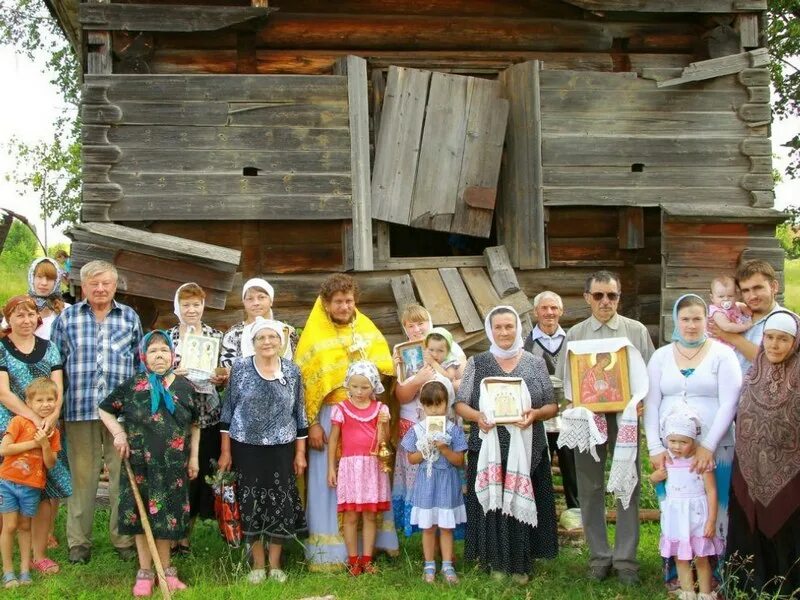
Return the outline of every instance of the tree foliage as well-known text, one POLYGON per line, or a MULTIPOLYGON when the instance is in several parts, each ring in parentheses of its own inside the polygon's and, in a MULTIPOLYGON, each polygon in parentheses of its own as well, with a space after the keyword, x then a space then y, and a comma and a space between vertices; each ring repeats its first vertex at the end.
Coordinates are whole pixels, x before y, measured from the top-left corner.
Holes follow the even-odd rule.
POLYGON ((54 225, 77 221, 80 207, 80 145, 78 116, 80 71, 78 60, 59 27, 47 10, 42 0, 9 0, 0 3, 0 43, 10 46, 36 63, 41 64, 51 83, 59 89, 65 102, 65 109, 55 120, 53 139, 31 144, 13 138, 8 144, 9 152, 15 157, 16 167, 5 177, 17 185, 21 195, 35 195, 39 200, 40 214, 54 225))
MULTIPOLYGON (((768 45, 772 59, 770 66, 771 77, 775 91, 775 100, 773 104, 774 113, 777 117, 800 116, 800 0, 769 0, 769 10, 767 32, 768 45)), ((786 144, 789 148, 790 163, 785 173, 792 178, 800 174, 800 132, 796 132, 786 144)))

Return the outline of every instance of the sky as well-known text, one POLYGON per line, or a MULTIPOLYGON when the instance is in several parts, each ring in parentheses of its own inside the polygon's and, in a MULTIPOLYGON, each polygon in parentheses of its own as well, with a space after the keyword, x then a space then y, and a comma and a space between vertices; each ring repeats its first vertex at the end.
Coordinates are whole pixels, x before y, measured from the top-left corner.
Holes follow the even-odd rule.
MULTIPOLYGON (((16 137, 30 144, 52 138, 52 124, 61 111, 63 105, 58 89, 49 83, 49 77, 42 73, 42 66, 33 63, 25 57, 16 54, 11 48, 0 46, 0 81, 6 82, 5 88, 0 95, 0 207, 8 208, 24 215, 35 224, 40 235, 43 230, 43 223, 40 217, 36 195, 20 196, 15 185, 7 181, 5 175, 14 168, 14 158, 8 154, 8 140, 16 137)), ((782 172, 788 162, 788 150, 782 146, 795 132, 800 130, 800 118, 796 117, 790 120, 773 123, 772 137, 775 168, 782 172)), ((790 180, 784 177, 784 181, 776 186, 776 209, 800 202, 800 179, 790 180)), ((62 231, 54 230, 51 226, 48 230, 48 244, 67 240, 62 231)))

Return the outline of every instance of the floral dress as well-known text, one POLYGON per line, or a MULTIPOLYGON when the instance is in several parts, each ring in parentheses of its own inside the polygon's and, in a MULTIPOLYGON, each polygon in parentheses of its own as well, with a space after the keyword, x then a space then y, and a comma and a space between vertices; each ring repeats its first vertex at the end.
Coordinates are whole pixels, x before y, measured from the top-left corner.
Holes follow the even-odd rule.
MULTIPOLYGON (((120 385, 100 404, 99 408, 119 418, 125 427, 131 452, 129 460, 142 498, 148 509, 148 516, 154 537, 158 539, 180 540, 186 536, 190 518, 188 464, 190 445, 190 424, 198 422, 194 388, 185 378, 176 376, 169 388, 176 408, 171 415, 162 402, 155 414, 151 414, 150 386, 146 374, 137 374, 120 385)), ((143 534, 136 504, 128 478, 123 474, 120 479, 119 508, 119 533, 125 535, 143 534)))

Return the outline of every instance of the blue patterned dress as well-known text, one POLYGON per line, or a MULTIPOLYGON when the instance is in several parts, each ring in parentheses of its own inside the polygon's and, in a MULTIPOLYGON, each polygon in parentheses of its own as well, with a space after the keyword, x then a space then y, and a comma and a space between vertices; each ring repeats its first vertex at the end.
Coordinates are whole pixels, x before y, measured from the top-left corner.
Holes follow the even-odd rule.
MULTIPOLYGON (((21 352, 7 336, 0 341, 0 370, 8 373, 11 392, 24 402, 25 390, 34 379, 41 377, 50 378, 52 372, 63 370, 61 358, 56 346, 49 341, 36 337, 33 350, 27 354, 21 352)), ((53 468, 48 470, 45 489, 42 498, 68 498, 72 493, 72 485, 66 451, 66 438, 61 430, 61 449, 57 455, 57 461, 53 468)), ((0 404, 0 433, 5 431, 14 414, 4 406, 0 404)))

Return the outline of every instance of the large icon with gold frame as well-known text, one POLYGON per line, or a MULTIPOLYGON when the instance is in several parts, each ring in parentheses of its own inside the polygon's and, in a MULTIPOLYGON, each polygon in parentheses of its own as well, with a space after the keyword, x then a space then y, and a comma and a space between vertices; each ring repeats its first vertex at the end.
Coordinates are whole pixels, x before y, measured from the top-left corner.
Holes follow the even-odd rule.
POLYGON ((579 354, 570 352, 569 357, 573 406, 584 407, 594 412, 620 412, 624 410, 631 398, 627 352, 625 347, 613 352, 602 352, 579 354))

